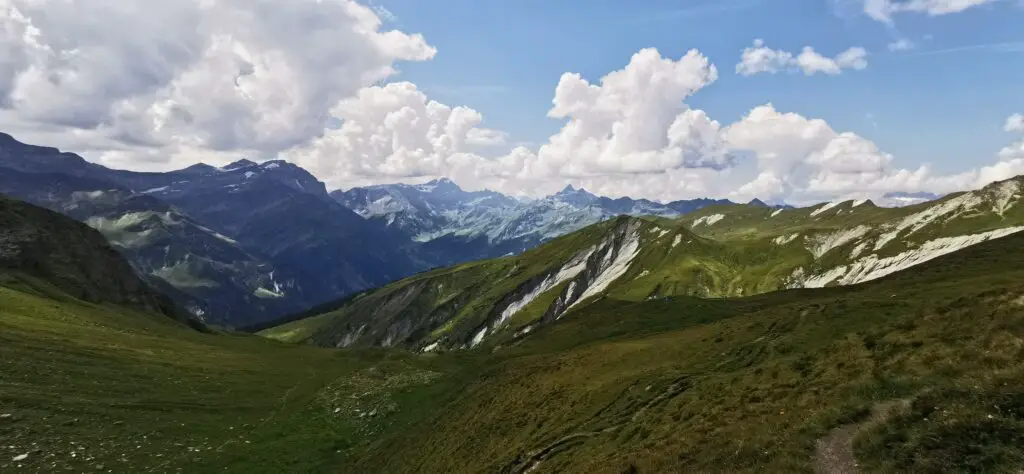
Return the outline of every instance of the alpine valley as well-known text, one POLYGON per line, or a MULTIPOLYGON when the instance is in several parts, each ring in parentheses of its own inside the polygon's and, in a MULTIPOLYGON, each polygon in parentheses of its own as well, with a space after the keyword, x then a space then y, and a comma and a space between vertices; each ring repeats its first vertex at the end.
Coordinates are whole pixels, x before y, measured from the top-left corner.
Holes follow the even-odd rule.
MULTIPOLYGON (((283 293, 307 267, 276 259, 303 233, 280 228, 281 237, 250 221, 239 224, 219 207, 191 205, 175 188, 245 171, 197 169, 161 177, 168 189, 145 194, 103 180, 101 195, 70 190, 97 177, 20 171, 49 186, 35 198, 85 219, 90 225, 22 201, 0 199, 0 472, 385 472, 389 473, 536 472, 658 473, 663 472, 1018 472, 1024 461, 1024 242, 1020 178, 896 210, 850 201, 797 209, 773 209, 750 205, 716 205, 679 217, 615 217, 556 238, 523 253, 427 271, 310 311, 310 317, 266 330, 261 337, 210 328, 161 294, 176 278, 139 278, 141 262, 158 262, 146 246, 183 239, 206 270, 230 259, 251 262, 250 270, 202 274, 217 282, 252 273, 266 292, 283 293), (152 193, 194 208, 187 216, 152 193), (197 220, 219 211, 221 226, 197 220)), ((262 166, 243 164, 264 192, 277 191, 283 206, 320 204, 363 225, 346 235, 390 237, 391 231, 322 198, 265 175, 262 166)), ((253 195, 253 212, 287 216, 253 195)))
POLYGON ((328 193, 325 185, 303 169, 284 161, 255 162, 242 160, 220 168, 203 164, 165 173, 145 173, 110 169, 56 149, 24 144, 0 132, 0 192, 66 214, 102 232, 129 261, 137 273, 204 322, 227 327, 258 327, 276 319, 435 267, 521 252, 548 240, 620 214, 674 216, 726 201, 703 200, 679 201, 664 205, 645 200, 609 199, 571 188, 541 200, 519 200, 490 191, 466 192, 445 178, 422 185, 375 186, 328 193))

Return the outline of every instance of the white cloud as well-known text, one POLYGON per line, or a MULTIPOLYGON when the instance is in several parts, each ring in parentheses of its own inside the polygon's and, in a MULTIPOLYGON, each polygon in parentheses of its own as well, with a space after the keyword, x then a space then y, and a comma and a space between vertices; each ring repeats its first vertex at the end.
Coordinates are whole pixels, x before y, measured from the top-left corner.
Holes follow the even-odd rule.
POLYGON ((794 60, 793 54, 780 50, 774 50, 766 47, 765 42, 761 39, 755 39, 753 47, 749 47, 744 49, 741 56, 741 61, 737 65, 735 69, 737 73, 747 76, 762 73, 775 73, 788 69, 794 60))
POLYGON ((472 128, 467 133, 467 143, 474 146, 489 147, 498 146, 506 144, 508 138, 506 133, 501 131, 483 128, 472 128))
POLYGON ((395 74, 394 61, 431 59, 435 52, 421 36, 381 30, 382 22, 372 9, 347 0, 302 0, 287 2, 276 0, 186 0, 171 2, 114 2, 107 0, 7 0, 0 8, 0 103, 12 112, 4 126, 35 123, 98 131, 123 143, 172 152, 193 148, 229 152, 245 149, 252 153, 271 154, 304 142, 321 132, 330 107, 363 87, 395 74))
POLYGON ((452 175, 460 168, 484 167, 485 160, 468 152, 467 145, 492 146, 504 143, 505 136, 502 132, 477 127, 483 120, 481 113, 466 107, 450 107, 430 99, 411 82, 400 82, 361 89, 354 97, 341 101, 330 113, 342 122, 340 127, 324 131, 322 136, 309 143, 286 152, 285 156, 331 184, 341 186, 356 182, 425 176, 452 175))
POLYGON ((915 44, 909 40, 904 38, 898 40, 890 43, 886 47, 891 51, 905 51, 913 49, 915 46, 915 44))
POLYGON ((901 1, 887 0, 864 0, 864 12, 875 20, 891 24, 893 13, 907 12, 924 13, 931 16, 936 16, 962 12, 973 7, 994 3, 1000 0, 905 0, 901 1))
POLYGON ((817 196, 878 193, 883 187, 895 184, 885 180, 913 178, 913 173, 901 173, 890 170, 891 156, 881 151, 870 141, 851 132, 836 132, 824 120, 807 118, 794 113, 781 113, 769 104, 755 108, 742 119, 723 130, 729 147, 753 152, 757 158, 757 165, 760 172, 758 179, 740 191, 750 192, 751 196, 772 199, 788 198, 813 199, 817 196))
POLYGON ((834 75, 840 74, 843 69, 863 70, 868 66, 866 49, 859 47, 852 47, 840 53, 833 59, 822 55, 809 46, 804 47, 799 55, 795 56, 791 53, 781 50, 774 50, 766 46, 763 40, 756 39, 752 47, 745 48, 742 53, 740 62, 735 67, 736 73, 747 76, 763 73, 769 73, 801 71, 806 75, 813 75, 819 73, 834 75))
MULTIPOLYGON (((538 186, 546 190, 563 186, 568 177, 611 191, 613 182, 621 185, 627 175, 681 175, 683 169, 727 167, 731 159, 725 152, 719 125, 702 111, 689 108, 683 101, 717 78, 717 71, 706 58, 693 50, 677 60, 662 57, 655 49, 638 51, 623 69, 609 73, 594 85, 577 74, 565 73, 556 87, 549 117, 568 120, 562 128, 535 152, 519 146, 507 155, 488 160, 473 153, 469 146, 495 146, 506 142, 503 132, 478 127, 484 118, 476 111, 463 107, 451 108, 431 100, 412 83, 396 83, 363 89, 356 97, 343 101, 331 114, 342 122, 339 128, 325 131, 322 138, 287 152, 287 156, 335 186, 345 187, 372 181, 444 175, 459 179, 470 186, 486 184, 506 190, 538 186)), ((656 191, 670 196, 670 188, 656 191)))
POLYGON ((1024 132, 1024 115, 1020 114, 1014 114, 1007 118, 1004 126, 1004 130, 1008 132, 1024 132))
POLYGON ((727 161, 718 141, 718 123, 712 120, 702 111, 691 109, 682 101, 717 79, 717 69, 702 55, 693 49, 677 61, 662 57, 655 49, 644 49, 633 55, 628 65, 601 78, 600 84, 591 84, 578 74, 564 73, 556 88, 552 108, 548 113, 549 117, 568 120, 565 126, 538 150, 537 172, 570 176, 582 176, 612 172, 627 173, 654 172, 683 167, 718 166, 727 161))

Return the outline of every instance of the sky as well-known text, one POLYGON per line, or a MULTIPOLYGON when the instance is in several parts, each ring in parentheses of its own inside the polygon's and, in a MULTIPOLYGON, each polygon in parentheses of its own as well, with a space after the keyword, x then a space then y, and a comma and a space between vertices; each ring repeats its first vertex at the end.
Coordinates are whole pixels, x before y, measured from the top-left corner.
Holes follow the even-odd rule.
POLYGON ((304 167, 333 188, 449 177, 466 189, 488 188, 516 195, 544 196, 572 183, 600 194, 664 200, 714 196, 799 204, 840 199, 881 198, 892 191, 945 193, 974 188, 1024 172, 1024 9, 1021 0, 814 0, 564 1, 380 0, 372 3, 341 0, 186 0, 162 3, 115 0, 0 0, 0 129, 26 142, 59 147, 113 168, 169 171, 202 161, 219 166, 243 157, 255 160, 286 159, 304 167))

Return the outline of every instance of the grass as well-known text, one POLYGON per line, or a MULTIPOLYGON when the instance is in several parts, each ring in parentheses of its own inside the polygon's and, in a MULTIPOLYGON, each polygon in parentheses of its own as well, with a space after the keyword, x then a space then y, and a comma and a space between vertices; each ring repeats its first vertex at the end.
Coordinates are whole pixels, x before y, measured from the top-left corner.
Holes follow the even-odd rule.
POLYGON ((444 396, 434 396, 437 390, 450 390, 452 368, 439 359, 416 358, 406 353, 377 350, 345 352, 281 344, 250 336, 201 334, 160 316, 78 301, 40 283, 47 294, 0 286, 0 416, 0 458, 0 471, 23 469, 32 472, 112 470, 116 472, 176 472, 314 472, 329 471, 351 452, 375 437, 396 430, 443 403, 444 396), (28 457, 18 462, 12 460, 26 453, 28 457))

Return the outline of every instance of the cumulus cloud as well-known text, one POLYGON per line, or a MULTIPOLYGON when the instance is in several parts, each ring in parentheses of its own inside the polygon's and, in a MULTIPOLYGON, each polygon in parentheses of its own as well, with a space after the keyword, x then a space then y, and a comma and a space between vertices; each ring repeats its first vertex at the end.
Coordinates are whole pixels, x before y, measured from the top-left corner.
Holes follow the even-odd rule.
POLYGON ((867 51, 860 47, 852 47, 831 58, 822 55, 809 46, 804 47, 799 55, 795 55, 785 51, 768 48, 763 40, 756 39, 752 47, 748 47, 743 50, 740 63, 737 64, 735 69, 738 74, 749 76, 762 73, 769 73, 802 71, 806 75, 813 75, 819 73, 834 75, 840 74, 843 69, 863 70, 868 66, 867 59, 867 51))
POLYGON ((683 101, 717 79, 717 70, 706 57, 693 49, 677 61, 662 57, 655 49, 644 49, 635 54, 623 69, 612 72, 601 78, 599 84, 592 84, 577 74, 565 73, 557 85, 549 117, 568 120, 564 127, 538 150, 535 171, 542 174, 572 176, 611 173, 643 173, 683 167, 717 167, 729 162, 718 138, 719 124, 708 117, 703 111, 690 109, 683 101))
POLYGON ((480 166, 485 160, 469 153, 468 145, 484 146, 502 144, 506 138, 502 132, 478 127, 484 118, 478 111, 465 107, 450 107, 430 99, 411 82, 399 82, 361 89, 355 96, 341 101, 329 113, 342 122, 340 127, 328 130, 308 144, 288 151, 285 156, 334 185, 378 179, 389 179, 452 174, 457 168, 480 166))
POLYGON ((908 12, 924 13, 931 16, 935 16, 958 13, 977 6, 994 3, 1000 0, 905 0, 901 1, 889 0, 864 0, 864 12, 872 18, 878 21, 891 24, 893 13, 908 12))
POLYGON ((892 156, 883 152, 872 142, 854 133, 834 131, 824 120, 806 118, 796 113, 781 113, 770 104, 752 109, 744 118, 724 129, 725 139, 731 148, 748 150, 755 154, 760 173, 757 179, 740 189, 741 194, 770 199, 780 199, 803 193, 805 199, 813 199, 817 196, 856 195, 877 193, 886 189, 900 189, 913 186, 912 179, 921 179, 912 172, 895 171, 890 168, 892 156), (893 180, 904 180, 898 183, 893 180))
POLYGON ((153 149, 203 149, 229 152, 241 149, 268 155, 304 142, 322 131, 330 107, 364 87, 395 74, 394 62, 428 60, 436 53, 421 36, 382 30, 382 21, 373 9, 348 0, 301 0, 286 2, 275 0, 189 0, 149 3, 85 0, 73 2, 54 0, 7 0, 0 8, 0 104, 17 122, 60 126, 72 130, 98 131, 123 143, 153 149))
POLYGON ((1004 130, 1008 132, 1024 132, 1024 115, 1020 114, 1014 114, 1007 118, 1004 126, 1004 130))
POLYGON ((677 60, 662 57, 655 49, 638 51, 624 68, 607 74, 594 85, 578 74, 565 73, 557 84, 548 117, 565 120, 565 125, 535 152, 519 146, 506 155, 491 159, 474 154, 471 146, 496 146, 506 143, 506 136, 498 131, 480 127, 483 117, 477 111, 463 107, 452 108, 430 99, 412 83, 397 83, 363 89, 355 97, 343 101, 330 112, 342 122, 339 128, 327 131, 308 146, 298 147, 286 155, 338 187, 375 180, 445 175, 473 183, 487 183, 504 189, 530 187, 549 189, 564 186, 565 179, 576 179, 609 189, 612 181, 623 182, 626 175, 667 174, 676 170, 698 168, 719 169, 729 166, 733 158, 725 151, 719 124, 703 111, 689 108, 683 101, 718 78, 716 68, 701 54, 692 50, 677 60))

